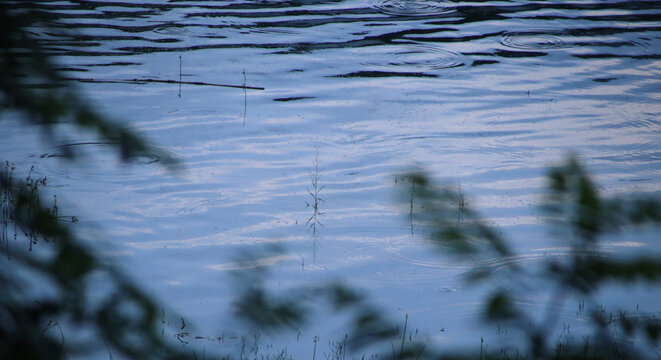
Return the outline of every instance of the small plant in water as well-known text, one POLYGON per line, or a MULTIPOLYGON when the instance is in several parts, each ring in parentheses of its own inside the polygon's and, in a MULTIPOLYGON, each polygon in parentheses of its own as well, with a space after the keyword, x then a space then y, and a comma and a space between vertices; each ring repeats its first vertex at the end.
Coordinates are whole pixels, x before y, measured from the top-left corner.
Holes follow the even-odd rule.
MULTIPOLYGON (((21 204, 25 205, 28 212, 37 211, 39 204, 37 200, 37 196, 40 187, 47 185, 47 178, 43 177, 37 178, 33 177, 34 167, 31 167, 26 178, 22 181, 17 182, 17 186, 13 187, 13 173, 16 168, 14 163, 5 162, 5 169, 0 172, 3 182, 8 186, 3 186, 0 192, 0 242, 5 244, 7 255, 9 259, 9 228, 13 222, 13 239, 17 238, 20 230, 22 231, 29 243, 29 251, 36 244, 40 238, 49 243, 49 239, 41 234, 28 228, 22 229, 16 225, 13 213, 13 208, 21 204), (19 194, 30 194, 26 197, 19 194)), ((59 216, 57 203, 57 199, 54 195, 54 201, 52 206, 49 210, 50 216, 57 220, 66 220, 72 222, 76 222, 77 218, 72 216, 68 217, 59 216)))
POLYGON ((321 202, 326 202, 318 195, 324 187, 319 185, 320 174, 319 171, 319 152, 317 147, 314 164, 314 170, 310 172, 312 189, 307 188, 308 192, 312 198, 312 203, 306 203, 307 207, 313 207, 313 213, 307 221, 306 224, 312 232, 313 244, 313 251, 316 256, 316 249, 317 227, 324 225, 320 222, 319 217, 324 214, 319 209, 321 202))
POLYGON ((346 352, 348 337, 346 333, 344 339, 339 341, 329 341, 329 352, 324 354, 326 360, 346 360, 346 352))

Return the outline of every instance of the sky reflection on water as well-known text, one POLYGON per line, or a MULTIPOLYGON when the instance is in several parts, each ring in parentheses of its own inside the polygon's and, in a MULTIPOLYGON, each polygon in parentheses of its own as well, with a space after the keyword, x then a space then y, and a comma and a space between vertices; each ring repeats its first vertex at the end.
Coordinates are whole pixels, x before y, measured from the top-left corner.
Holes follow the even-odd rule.
MULTIPOLYGON (((469 202, 516 242, 521 255, 509 260, 522 264, 539 264, 566 251, 550 245, 540 227, 538 210, 545 169, 571 151, 578 152, 607 194, 637 191, 659 194, 661 188, 660 105, 661 83, 661 3, 652 1, 538 2, 526 1, 454 2, 378 0, 371 1, 228 1, 148 3, 124 2, 52 2, 47 16, 66 23, 66 28, 41 35, 68 77, 81 80, 79 87, 104 112, 146 134, 162 147, 179 155, 188 169, 182 176, 170 177, 148 159, 126 168, 85 139, 75 139, 96 156, 93 165, 68 164, 40 154, 57 154, 57 148, 40 148, 39 141, 15 125, 7 125, 14 141, 2 141, 2 150, 20 166, 34 165, 72 204, 83 231, 102 223, 109 245, 138 277, 149 281, 153 291, 190 318, 204 337, 216 334, 230 294, 218 274, 232 268, 236 249, 271 242, 283 242, 291 253, 273 260, 274 287, 341 277, 372 293, 395 316, 410 314, 412 325, 448 343, 459 343, 469 333, 471 342, 493 331, 472 326, 479 291, 465 288, 456 279, 464 269, 445 265, 429 249, 418 228, 412 232, 405 211, 395 206, 394 193, 405 185, 395 179, 406 169, 419 165, 463 188, 469 202), (315 246, 308 231, 310 174, 318 148, 321 175, 323 224, 315 246), (262 91, 183 85, 180 99, 176 84, 88 82, 82 80, 170 79, 239 85, 245 84, 266 88, 262 91)), ((612 250, 649 248, 648 237, 611 243, 612 250)), ((576 309, 558 309, 567 321, 576 321, 576 309)), ((309 343, 292 342, 291 351, 310 351, 309 343)), ((313 327, 308 337, 333 335, 313 327)))

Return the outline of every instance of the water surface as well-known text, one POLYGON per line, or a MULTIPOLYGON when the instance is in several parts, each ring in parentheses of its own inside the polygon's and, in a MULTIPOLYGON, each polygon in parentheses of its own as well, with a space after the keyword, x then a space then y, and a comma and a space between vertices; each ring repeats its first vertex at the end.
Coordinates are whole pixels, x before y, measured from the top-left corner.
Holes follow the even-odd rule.
MULTIPOLYGON (((167 173, 156 158, 140 159, 130 166, 119 165, 107 146, 85 137, 64 145, 95 153, 91 163, 73 164, 58 160, 58 146, 44 146, 18 123, 4 120, 3 153, 22 167, 36 166, 81 220, 76 226, 84 233, 104 233, 101 247, 195 327, 189 346, 212 348, 216 337, 234 333, 225 308, 233 295, 228 280, 237 252, 272 243, 284 244, 287 254, 263 258, 276 275, 270 284, 277 290, 339 277, 366 291, 398 321, 409 315, 409 324, 439 345, 478 344, 481 336, 498 338, 497 328, 477 326, 481 291, 467 287, 459 280, 469 265, 452 263, 430 250, 422 230, 410 224, 405 207, 397 207, 395 193, 407 190, 399 175, 417 165, 461 188, 467 198, 496 228, 515 240, 518 256, 509 261, 534 266, 567 254, 569 250, 548 239, 538 216, 546 169, 572 151, 578 153, 607 195, 634 191, 658 195, 661 190, 661 22, 661 3, 653 1, 450 1, 358 0, 354 1, 176 1, 156 3, 93 1, 82 4, 66 1, 49 2, 47 15, 67 25, 46 31, 35 28, 67 77, 104 113, 131 126, 183 160, 187 170, 177 177, 167 173), (306 223, 312 214, 310 188, 318 152, 321 222, 315 239, 306 223), (257 90, 133 81, 139 79, 178 80, 265 88, 257 90)), ((293 353, 309 357, 314 335, 322 336, 321 343, 344 338, 345 327, 323 317, 305 329, 286 331, 279 341, 293 353)), ((618 253, 657 250, 644 240, 625 238, 608 241, 607 250, 618 253)), ((557 307, 565 322, 584 322, 573 303, 557 307)), ((532 312, 544 312, 548 305, 542 296, 525 300, 532 312)), ((652 299, 624 305, 659 314, 652 299)), ((622 305, 620 291, 606 296, 607 302, 622 305)))

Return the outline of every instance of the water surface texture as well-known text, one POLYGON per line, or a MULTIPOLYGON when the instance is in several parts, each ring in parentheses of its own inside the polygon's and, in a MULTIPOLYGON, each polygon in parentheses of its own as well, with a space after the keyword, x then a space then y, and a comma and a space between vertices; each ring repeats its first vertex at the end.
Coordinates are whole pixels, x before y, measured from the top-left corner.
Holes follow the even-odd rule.
MULTIPOLYGON (((579 154, 607 196, 629 191, 661 194, 661 1, 433 1, 429 0, 317 1, 172 1, 168 2, 60 1, 49 3, 47 15, 66 25, 47 31, 36 29, 63 72, 103 113, 134 128, 181 158, 187 169, 180 175, 167 174, 156 158, 138 159, 133 165, 120 165, 108 146, 91 138, 74 139, 68 146, 94 154, 91 162, 65 163, 56 156, 63 148, 45 146, 19 123, 5 120, 1 148, 7 159, 43 174, 80 221, 76 226, 84 233, 101 234, 100 247, 193 326, 188 346, 211 349, 217 337, 235 335, 226 306, 233 296, 229 273, 239 267, 236 254, 276 242, 288 251, 260 259, 276 274, 270 283, 276 290, 338 278, 368 292, 398 322, 409 314, 408 326, 441 346, 463 343, 479 346, 480 336, 498 338, 495 326, 479 327, 481 291, 465 286, 459 278, 469 267, 447 261, 426 243, 423 231, 410 222, 406 207, 397 207, 397 192, 407 191, 400 174, 418 166, 462 189, 467 201, 504 234, 514 239, 519 256, 509 261, 534 266, 569 252, 548 239, 536 207, 542 200, 545 170, 571 152, 579 154), (312 182, 318 165, 320 223, 314 234, 307 221, 313 215, 312 182), (265 90, 175 84, 136 80, 180 80, 184 81, 261 87, 265 90)), ((285 330, 276 344, 309 359, 315 335, 322 344, 345 337, 346 325, 323 317, 304 329, 285 330)), ((614 252, 659 251, 636 238, 610 241, 607 249, 614 252)), ((557 308, 566 323, 584 321, 573 302, 557 308)), ((658 314, 658 304, 645 299, 623 305, 658 314)), ((526 299, 532 312, 545 312, 549 304, 543 299, 526 299)), ((605 299, 621 306, 624 295, 618 291, 605 299)))

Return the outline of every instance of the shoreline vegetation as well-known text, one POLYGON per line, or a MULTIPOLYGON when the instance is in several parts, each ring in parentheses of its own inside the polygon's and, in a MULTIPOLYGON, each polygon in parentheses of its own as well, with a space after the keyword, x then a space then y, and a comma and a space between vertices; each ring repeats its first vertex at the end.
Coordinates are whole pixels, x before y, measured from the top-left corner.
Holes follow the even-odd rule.
MULTIPOLYGON (((474 349, 438 349, 435 344, 417 340, 420 335, 407 317, 395 320, 379 311, 369 298, 342 282, 302 286, 275 293, 265 287, 269 275, 267 266, 252 266, 250 271, 236 271, 234 314, 247 328, 260 330, 230 339, 240 342, 239 351, 214 355, 185 347, 192 341, 228 342, 224 335, 195 334, 189 330, 184 315, 168 322, 164 308, 118 267, 95 255, 92 239, 79 238, 75 230, 76 216, 62 216, 56 200, 47 201, 41 193, 48 183, 46 178, 19 177, 10 159, 0 171, 1 243, 5 253, 0 259, 0 359, 66 359, 79 357, 142 359, 292 359, 285 348, 260 346, 261 333, 292 330, 311 316, 311 308, 322 306, 349 318, 346 334, 323 348, 317 335, 312 338, 309 359, 651 359, 661 357, 661 319, 654 313, 632 313, 622 309, 604 309, 597 296, 603 287, 639 283, 657 287, 661 278, 661 258, 650 253, 622 259, 602 250, 602 238, 640 229, 658 228, 661 223, 661 200, 629 194, 613 198, 603 198, 577 157, 572 155, 562 164, 548 170, 546 200, 542 208, 553 235, 569 250, 567 257, 552 259, 535 272, 514 262, 498 272, 481 259, 509 259, 516 255, 508 241, 465 202, 463 190, 438 184, 424 171, 409 172, 404 181, 408 184, 401 200, 409 215, 411 232, 426 233, 431 242, 430 251, 439 251, 439 261, 460 261, 472 264, 464 279, 467 284, 499 284, 493 280, 506 277, 511 287, 497 285, 485 295, 483 312, 486 323, 507 329, 507 333, 519 346, 500 346, 476 335, 474 349), (559 325, 558 315, 551 306, 541 318, 528 313, 519 300, 542 284, 552 290, 549 303, 570 306, 577 301, 592 329, 584 334, 559 325)), ((28 28, 39 25, 50 28, 48 21, 35 23, 34 8, 20 12, 0 2, 0 37, 5 49, 0 60, 0 106, 17 112, 49 141, 55 144, 80 134, 62 132, 59 124, 74 124, 79 131, 95 133, 100 143, 111 144, 124 162, 149 153, 173 173, 181 166, 177 159, 156 148, 127 128, 114 124, 85 104, 59 74, 28 28), (44 89, 33 84, 52 84, 44 89)), ((312 179, 313 216, 307 221, 315 237, 320 214, 319 156, 317 151, 312 179)), ((144 81, 221 86, 225 85, 150 79, 135 80, 136 84, 144 81)), ((73 151, 61 155, 66 159, 78 158, 73 151)), ((254 262, 254 253, 239 261, 254 262)), ((262 89, 243 85, 239 89, 262 89)))

